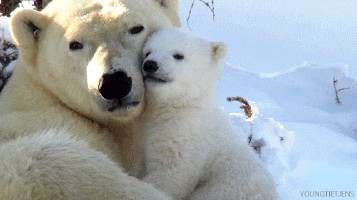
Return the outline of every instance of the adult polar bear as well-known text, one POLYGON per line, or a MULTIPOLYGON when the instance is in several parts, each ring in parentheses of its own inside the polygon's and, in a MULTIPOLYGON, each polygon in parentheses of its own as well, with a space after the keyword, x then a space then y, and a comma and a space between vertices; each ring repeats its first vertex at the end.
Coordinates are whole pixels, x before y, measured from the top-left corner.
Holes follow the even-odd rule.
POLYGON ((1 95, 0 106, 0 199, 14 200, 47 199, 168 199, 168 197, 151 186, 132 177, 138 175, 142 167, 139 141, 130 131, 130 122, 141 113, 143 105, 143 84, 140 68, 141 49, 145 39, 154 29, 163 26, 179 25, 177 0, 55 0, 40 12, 29 10, 20 10, 15 13, 12 20, 12 33, 20 51, 20 58, 12 78, 1 95), (121 167, 129 172, 124 173, 121 167))

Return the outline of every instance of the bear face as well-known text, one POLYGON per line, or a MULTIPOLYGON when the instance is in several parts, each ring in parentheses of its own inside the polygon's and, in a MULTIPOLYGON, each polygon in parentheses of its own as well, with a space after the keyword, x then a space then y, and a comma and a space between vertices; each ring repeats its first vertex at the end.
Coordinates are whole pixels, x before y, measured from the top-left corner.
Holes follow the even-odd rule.
POLYGON ((153 100, 160 104, 167 102, 172 105, 176 103, 180 104, 198 100, 214 93, 216 83, 220 76, 223 67, 222 63, 224 59, 227 50, 226 45, 222 43, 210 42, 206 41, 195 36, 190 33, 184 32, 176 28, 163 28, 150 36, 144 47, 143 53, 144 59, 142 70, 147 91, 148 101, 153 100))
POLYGON ((20 50, 20 59, 30 76, 53 95, 70 108, 87 116, 104 121, 110 119, 124 121, 130 120, 140 114, 143 106, 144 87, 140 67, 140 63, 143 44, 149 34, 159 27, 178 25, 177 8, 178 1, 170 1, 170 2, 154 0, 133 1, 127 0, 107 0, 103 1, 87 0, 54 0, 41 12, 23 9, 16 12, 12 20, 12 32, 15 40, 20 50))

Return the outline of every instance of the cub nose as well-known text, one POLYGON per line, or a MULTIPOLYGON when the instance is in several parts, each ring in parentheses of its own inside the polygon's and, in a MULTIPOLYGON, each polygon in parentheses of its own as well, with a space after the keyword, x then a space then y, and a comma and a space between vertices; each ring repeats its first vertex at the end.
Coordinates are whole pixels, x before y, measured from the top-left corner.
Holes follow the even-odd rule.
POLYGON ((132 88, 132 81, 131 77, 128 77, 126 73, 121 71, 119 71, 112 74, 104 74, 100 82, 99 87, 99 91, 102 96, 106 99, 111 100, 119 100, 127 96, 130 92, 132 88))
POLYGON ((157 62, 152 60, 149 60, 145 62, 143 66, 143 69, 145 72, 152 73, 156 72, 159 68, 157 62))

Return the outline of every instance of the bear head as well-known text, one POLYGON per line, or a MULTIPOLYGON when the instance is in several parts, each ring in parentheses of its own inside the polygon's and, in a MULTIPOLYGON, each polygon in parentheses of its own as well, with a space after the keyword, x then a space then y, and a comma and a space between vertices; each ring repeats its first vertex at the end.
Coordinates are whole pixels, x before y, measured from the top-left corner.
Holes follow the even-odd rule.
POLYGON ((179 25, 178 8, 178 0, 54 0, 40 12, 28 9, 21 9, 16 11, 12 18, 12 31, 13 37, 20 51, 20 62, 34 81, 62 103, 71 109, 90 118, 98 119, 102 121, 116 121, 127 122, 140 114, 143 106, 144 87, 140 68, 142 55, 142 49, 144 42, 149 34, 160 27, 179 25))
POLYGON ((214 98, 217 81, 220 77, 227 48, 225 44, 218 42, 209 42, 195 36, 191 33, 185 32, 177 28, 163 28, 150 36, 144 47, 143 51, 144 61, 142 67, 148 100, 150 102, 156 104, 182 105, 200 102, 205 99, 208 100, 214 98))

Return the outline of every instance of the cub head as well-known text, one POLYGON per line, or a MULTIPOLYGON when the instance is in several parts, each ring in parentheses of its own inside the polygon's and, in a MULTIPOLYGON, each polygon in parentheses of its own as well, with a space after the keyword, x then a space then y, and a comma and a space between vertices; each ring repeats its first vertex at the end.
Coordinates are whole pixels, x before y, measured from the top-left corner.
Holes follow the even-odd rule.
POLYGON ((194 36, 190 33, 184 32, 176 28, 163 28, 150 36, 144 47, 143 53, 144 61, 142 65, 142 72, 144 76, 144 80, 146 87, 146 91, 149 102, 153 100, 157 103, 170 103, 183 104, 200 101, 200 99, 211 98, 215 93, 217 81, 220 77, 221 72, 223 68, 223 63, 227 49, 226 45, 222 43, 210 42, 194 36))
POLYGON ((125 122, 140 114, 143 106, 144 86, 140 67, 141 61, 143 44, 149 34, 160 27, 179 25, 177 5, 179 0, 143 0, 139 1, 133 0, 54 0, 41 12, 27 9, 17 10, 12 19, 12 33, 20 52, 20 67, 24 67, 26 72, 42 87, 67 106, 76 111, 89 117, 105 121, 111 120, 125 122))

